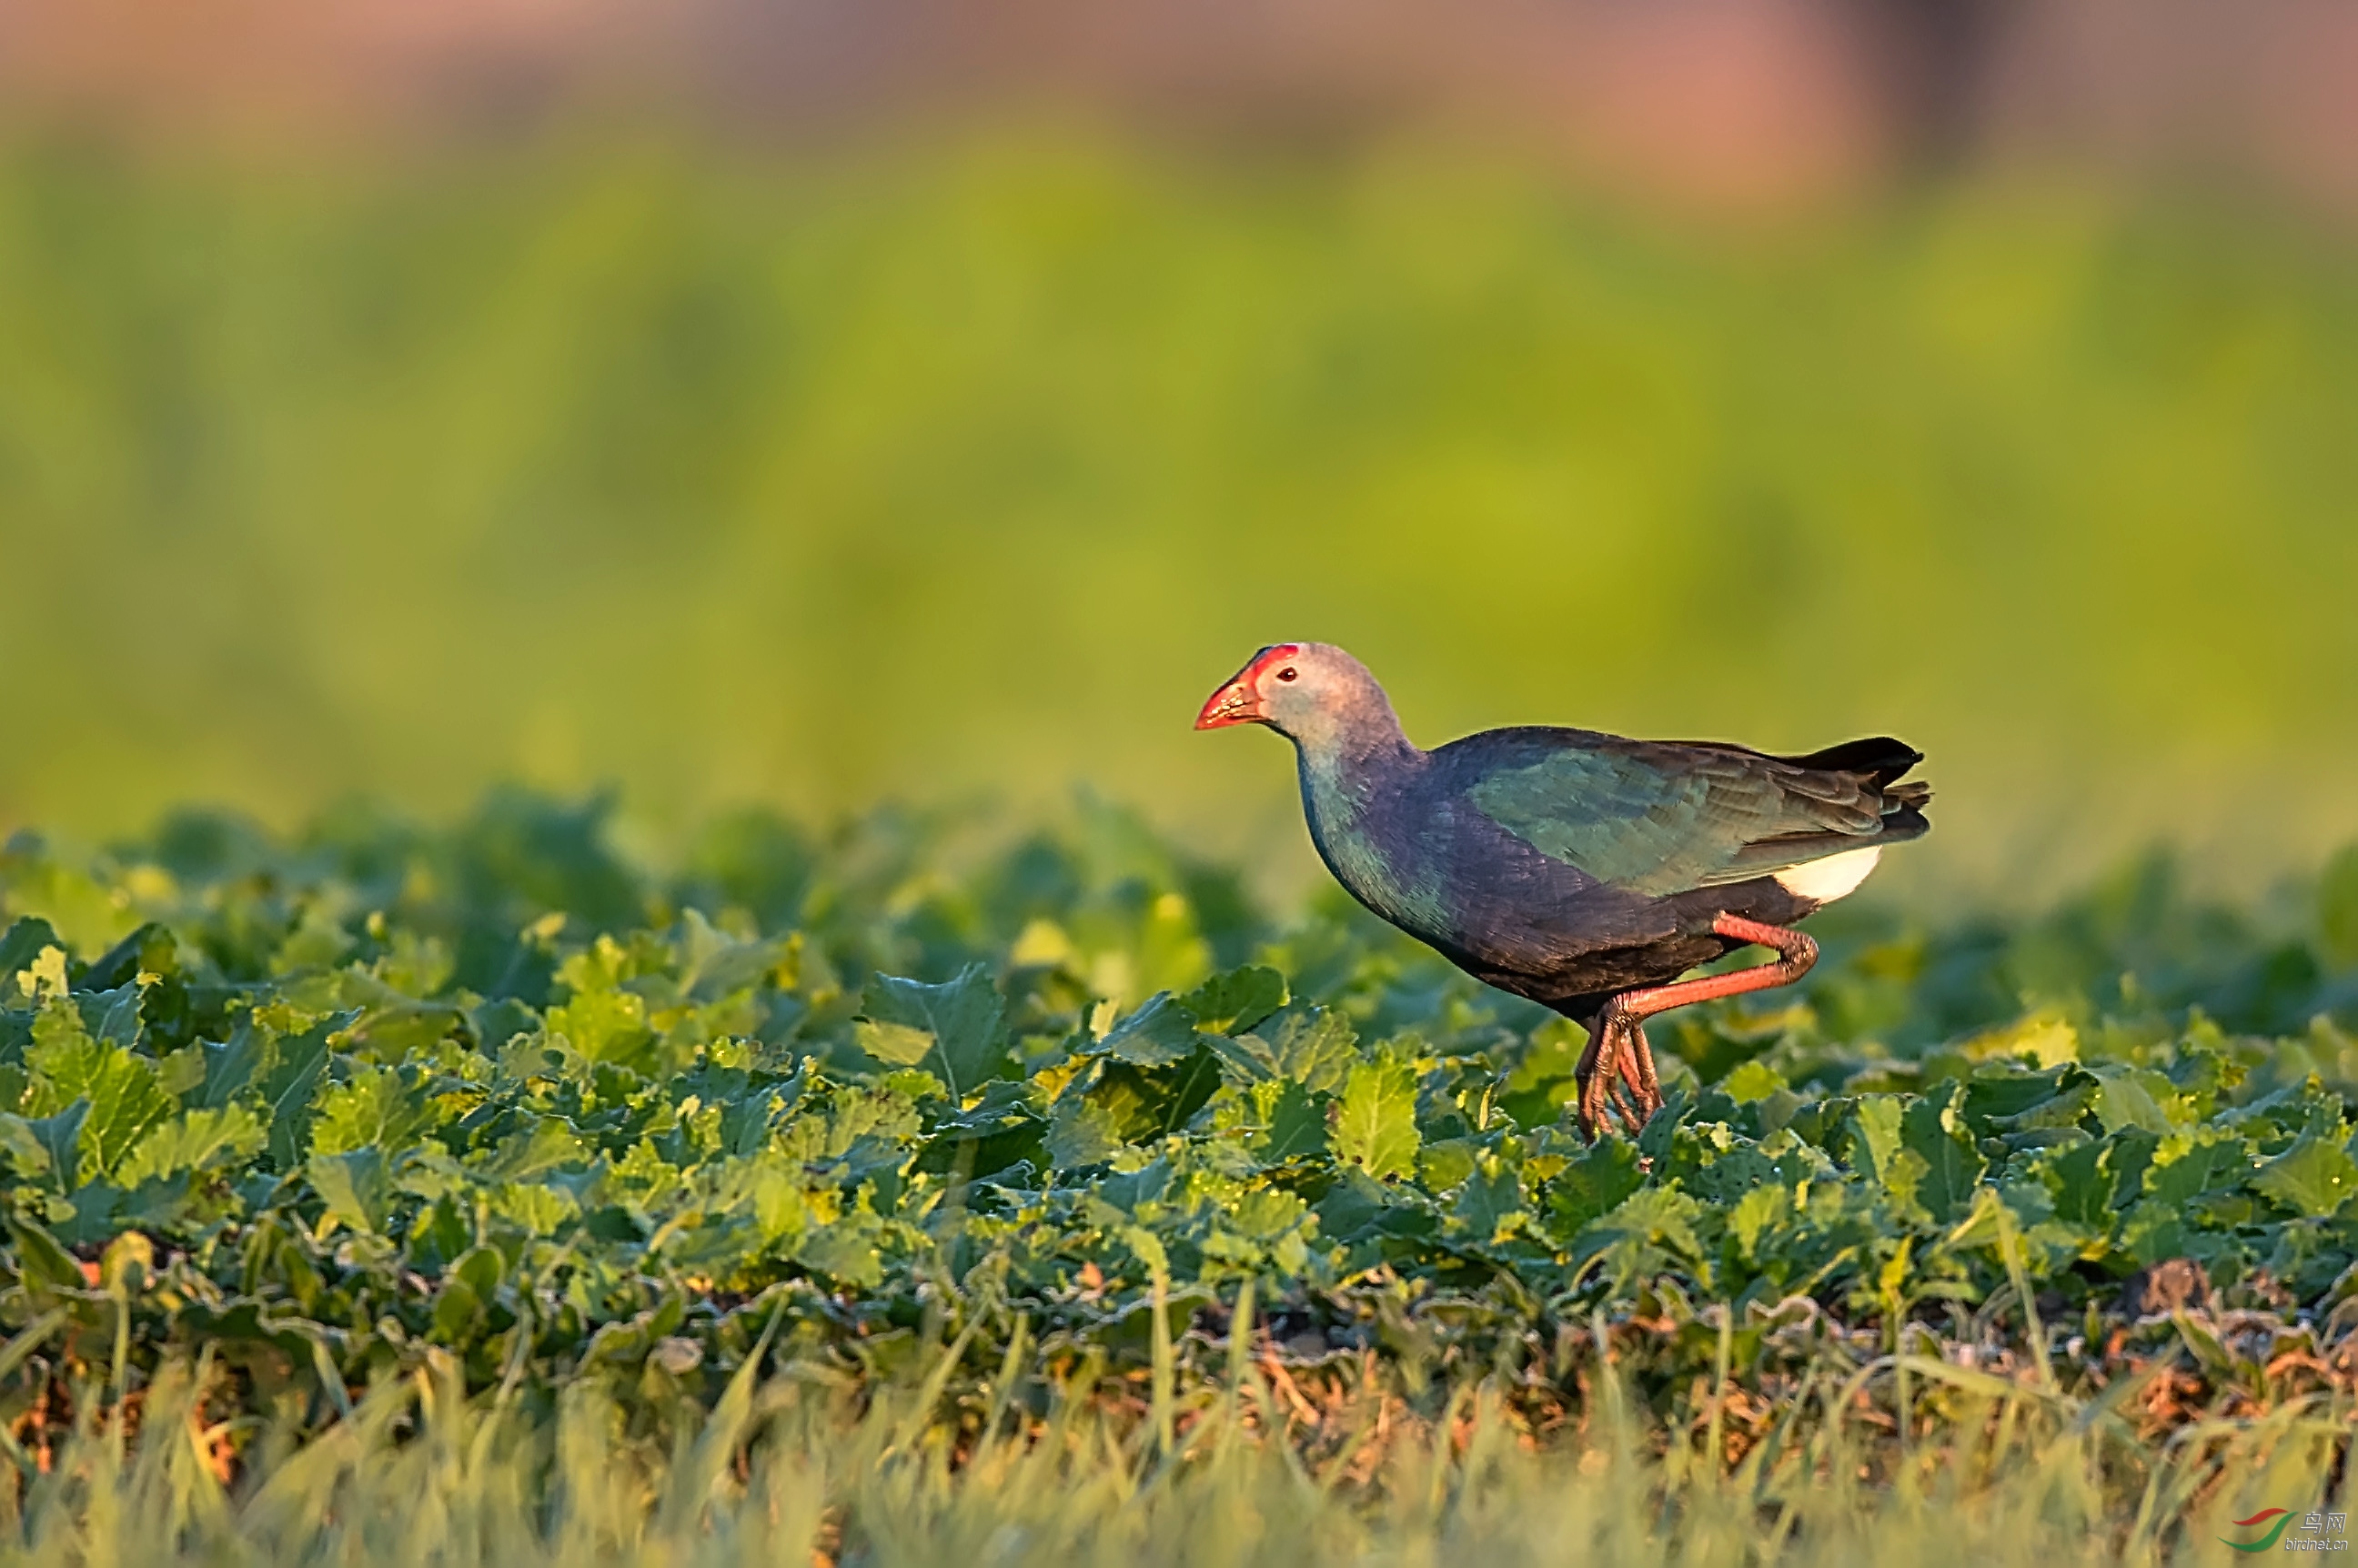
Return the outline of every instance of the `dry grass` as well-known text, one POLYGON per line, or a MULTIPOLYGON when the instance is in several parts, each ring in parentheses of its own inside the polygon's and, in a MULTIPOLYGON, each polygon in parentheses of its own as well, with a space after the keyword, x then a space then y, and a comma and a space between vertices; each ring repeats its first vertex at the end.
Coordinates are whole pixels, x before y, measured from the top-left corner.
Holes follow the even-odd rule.
POLYGON ((732 1563, 1175 1564, 1397 1563, 1818 1563, 1865 1559, 1983 1564, 2214 1560, 2229 1520, 2266 1508, 2340 1508, 2350 1425, 2346 1400, 2299 1399, 2255 1419, 2192 1421, 2160 1443, 2145 1442, 2112 1411, 1915 1357, 1804 1382, 1770 1406, 1721 1384, 1704 1432, 1673 1434, 1636 1416, 1617 1375, 1603 1378, 1552 1433, 1480 1383, 1412 1392, 1373 1371, 1321 1377, 1239 1354, 1224 1386, 1074 1382, 1035 1411, 1010 1393, 946 1400, 943 1376, 879 1394, 806 1376, 737 1377, 715 1408, 665 1438, 631 1434, 617 1408, 584 1384, 539 1411, 510 1391, 467 1401, 447 1366, 385 1385, 308 1442, 202 1415, 203 1368, 174 1368, 112 1420, 87 1419, 42 1456, 23 1453, 0 1547, 5 1563, 693 1564, 732 1563), (1943 1422, 1904 1439, 1874 1389, 1902 1371, 1945 1401, 1943 1422))

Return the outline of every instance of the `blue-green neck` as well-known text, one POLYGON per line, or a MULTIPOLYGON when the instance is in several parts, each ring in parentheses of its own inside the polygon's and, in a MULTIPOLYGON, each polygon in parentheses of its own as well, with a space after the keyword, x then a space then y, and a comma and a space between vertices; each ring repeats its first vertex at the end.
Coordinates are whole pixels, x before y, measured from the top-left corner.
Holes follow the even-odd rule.
POLYGON ((1430 757, 1407 741, 1395 721, 1379 727, 1352 727, 1327 736, 1295 737, 1306 819, 1315 848, 1340 883, 1376 913, 1414 932, 1446 929, 1446 916, 1433 869, 1424 864, 1412 804, 1430 757))

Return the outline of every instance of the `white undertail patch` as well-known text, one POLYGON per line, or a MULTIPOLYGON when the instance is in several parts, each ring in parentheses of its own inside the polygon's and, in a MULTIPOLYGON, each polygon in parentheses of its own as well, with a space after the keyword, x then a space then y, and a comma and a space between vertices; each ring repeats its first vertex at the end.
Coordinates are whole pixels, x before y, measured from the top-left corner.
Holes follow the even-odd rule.
POLYGON ((1855 891, 1874 869, 1879 858, 1880 846, 1870 846, 1840 853, 1777 872, 1774 880, 1793 895, 1823 903, 1836 900, 1855 891))

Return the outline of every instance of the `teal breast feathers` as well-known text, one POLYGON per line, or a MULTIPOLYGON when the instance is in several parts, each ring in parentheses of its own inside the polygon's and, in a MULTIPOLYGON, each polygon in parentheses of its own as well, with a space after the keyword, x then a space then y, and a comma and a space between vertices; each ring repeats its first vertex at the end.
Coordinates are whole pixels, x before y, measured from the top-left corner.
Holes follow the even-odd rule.
POLYGON ((1314 842, 1336 880, 1380 916, 1428 940, 1449 930, 1448 913, 1437 871, 1418 856, 1416 864, 1403 865, 1383 854, 1362 823, 1375 803, 1367 798, 1367 784, 1345 779, 1339 771, 1313 767, 1306 762, 1302 770, 1305 813, 1314 842))

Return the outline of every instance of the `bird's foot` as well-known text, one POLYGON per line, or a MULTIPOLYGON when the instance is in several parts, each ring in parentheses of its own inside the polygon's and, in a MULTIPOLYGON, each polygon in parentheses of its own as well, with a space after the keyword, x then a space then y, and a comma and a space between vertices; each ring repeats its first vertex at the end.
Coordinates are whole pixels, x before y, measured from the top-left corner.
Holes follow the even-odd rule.
POLYGON ((1649 1045, 1641 1027, 1632 1022, 1621 1033, 1618 1063, 1620 1081, 1614 1085, 1614 1097, 1629 1137, 1634 1141, 1663 1102, 1649 1045))
POLYGON ((1609 1111, 1618 1116, 1628 1136, 1634 1139, 1663 1101, 1649 1044, 1638 1022, 1608 1005, 1574 1074, 1579 1089, 1579 1121, 1584 1136, 1593 1142, 1600 1136, 1609 1111))
POLYGON ((1625 1068, 1634 1067, 1633 1089, 1647 1119, 1662 1108, 1666 1098, 1660 1088, 1653 1054, 1642 1024, 1632 1022, 1624 1043, 1625 1068))

